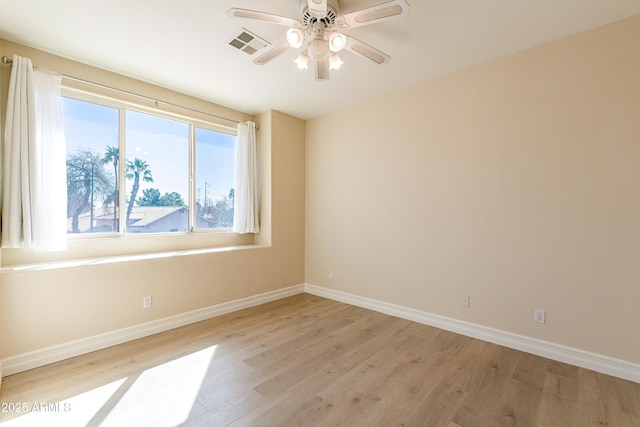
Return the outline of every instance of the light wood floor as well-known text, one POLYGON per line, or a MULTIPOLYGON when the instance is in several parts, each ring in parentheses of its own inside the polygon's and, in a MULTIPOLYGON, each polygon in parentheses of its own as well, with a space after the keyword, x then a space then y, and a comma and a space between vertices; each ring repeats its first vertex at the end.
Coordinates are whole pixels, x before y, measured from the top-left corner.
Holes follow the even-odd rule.
POLYGON ((205 426, 292 426, 296 425, 393 426, 640 426, 640 385, 386 315, 309 295, 302 294, 163 333, 4 378, 0 399, 6 412, 0 413, 1 427, 19 425, 205 426), (28 414, 17 413, 16 405, 23 405, 28 414))

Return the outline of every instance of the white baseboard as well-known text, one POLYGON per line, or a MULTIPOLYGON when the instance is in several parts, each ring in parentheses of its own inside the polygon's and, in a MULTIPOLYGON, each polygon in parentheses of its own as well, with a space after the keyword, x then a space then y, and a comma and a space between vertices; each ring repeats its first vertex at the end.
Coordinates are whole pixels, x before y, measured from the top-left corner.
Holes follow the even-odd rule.
POLYGON ((49 347, 10 357, 0 360, 4 375, 9 375, 91 352, 147 336, 250 307, 273 301, 304 292, 304 285, 298 285, 281 289, 216 305, 130 327, 93 336, 49 347))
POLYGON ((640 365, 630 362, 558 344, 479 325, 421 311, 380 301, 309 284, 305 284, 304 289, 307 293, 380 312, 464 335, 511 348, 595 371, 627 380, 640 383, 640 365))

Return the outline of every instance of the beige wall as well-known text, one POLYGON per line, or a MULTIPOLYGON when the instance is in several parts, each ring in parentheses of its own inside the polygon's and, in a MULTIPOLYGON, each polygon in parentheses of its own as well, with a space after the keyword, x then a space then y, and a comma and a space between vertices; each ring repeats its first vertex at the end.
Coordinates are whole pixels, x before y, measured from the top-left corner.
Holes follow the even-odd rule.
MULTIPOLYGON (((5 267, 0 273, 0 359, 108 332, 254 295, 304 283, 304 122, 272 110, 255 118, 261 129, 258 133, 258 143, 261 156, 261 171, 266 178, 261 198, 264 211, 261 217, 262 232, 256 238, 257 246, 221 252, 38 271, 17 271, 5 267), (142 310, 142 297, 153 295, 153 309, 142 310)), ((236 120, 251 119, 248 115, 199 100, 7 42, 1 42, 0 54, 11 56, 14 52, 32 58, 35 65, 89 80, 173 102, 236 120)), ((176 249, 222 245, 230 241, 235 244, 252 243, 245 238, 204 241, 199 236, 195 242, 181 242, 176 249)), ((171 246, 165 241, 149 242, 137 249, 138 252, 164 250, 171 246)), ((101 241, 95 241, 91 246, 101 246, 101 241)), ((3 68, 3 83, 7 70, 3 68)))
POLYGON ((306 282, 321 286, 639 363, 640 357, 640 127, 640 16, 488 63, 306 122, 306 282), (534 308, 546 309, 547 325, 533 323, 534 308), (469 309, 459 305, 462 293, 472 296, 469 309), (335 272, 334 280, 327 279, 329 269, 335 272))

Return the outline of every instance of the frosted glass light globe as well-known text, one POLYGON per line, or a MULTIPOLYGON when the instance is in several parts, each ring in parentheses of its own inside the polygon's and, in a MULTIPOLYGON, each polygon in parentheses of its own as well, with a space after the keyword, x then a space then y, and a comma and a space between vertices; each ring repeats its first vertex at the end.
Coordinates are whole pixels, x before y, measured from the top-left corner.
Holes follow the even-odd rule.
POLYGON ((333 52, 338 52, 342 50, 345 46, 348 38, 344 35, 336 31, 332 31, 329 37, 330 50, 333 52))
POLYGON ((299 54, 297 58, 294 62, 295 62, 299 69, 308 69, 308 63, 309 57, 306 52, 303 52, 299 54))
POLYGON ((332 53, 329 58, 330 62, 330 69, 339 70, 343 63, 344 63, 341 59, 337 53, 332 53))
POLYGON ((309 43, 307 50, 310 58, 316 61, 321 61, 327 58, 329 54, 330 50, 328 44, 326 40, 318 39, 317 38, 309 43))
POLYGON ((291 47, 295 48, 299 48, 301 46, 304 39, 304 33, 302 29, 296 28, 290 28, 287 32, 287 40, 291 47))

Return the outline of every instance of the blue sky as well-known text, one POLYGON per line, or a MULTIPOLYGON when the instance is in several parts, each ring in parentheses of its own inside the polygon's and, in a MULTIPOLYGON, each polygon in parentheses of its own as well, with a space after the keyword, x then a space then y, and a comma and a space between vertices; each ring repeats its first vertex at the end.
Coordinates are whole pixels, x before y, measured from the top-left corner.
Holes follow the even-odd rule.
MULTIPOLYGON (((156 188, 163 194, 169 192, 179 192, 186 203, 188 199, 189 165, 189 127, 186 123, 127 109, 126 153, 128 161, 137 158, 146 161, 153 175, 154 183, 141 183, 140 197, 144 188, 156 188)), ((207 182, 207 195, 214 199, 226 196, 233 185, 235 162, 235 136, 200 128, 196 128, 196 194, 204 197, 204 183, 207 182)), ((64 103, 67 152, 71 153, 80 147, 89 148, 103 155, 107 146, 118 146, 118 110, 68 98, 64 98, 64 103)), ((127 188, 129 192, 131 182, 127 188)))

